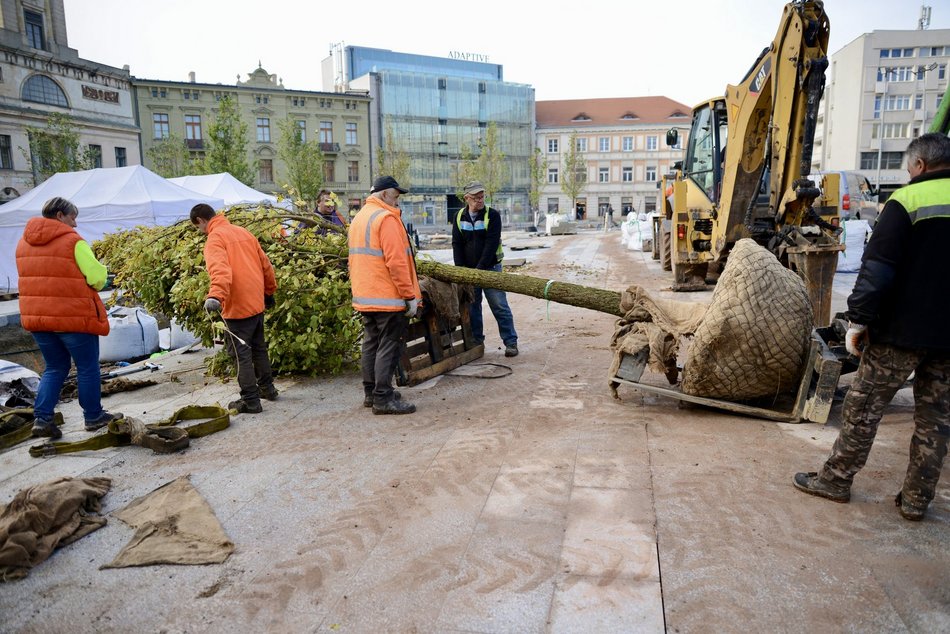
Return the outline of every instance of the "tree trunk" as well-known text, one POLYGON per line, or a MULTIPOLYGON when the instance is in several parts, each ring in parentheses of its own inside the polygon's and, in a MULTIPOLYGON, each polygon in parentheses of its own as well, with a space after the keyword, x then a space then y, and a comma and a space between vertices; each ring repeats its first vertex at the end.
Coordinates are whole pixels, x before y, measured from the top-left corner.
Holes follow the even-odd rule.
POLYGON ((524 275, 488 271, 442 264, 428 260, 416 260, 418 274, 447 282, 466 284, 521 294, 618 316, 622 316, 620 305, 620 293, 524 275))

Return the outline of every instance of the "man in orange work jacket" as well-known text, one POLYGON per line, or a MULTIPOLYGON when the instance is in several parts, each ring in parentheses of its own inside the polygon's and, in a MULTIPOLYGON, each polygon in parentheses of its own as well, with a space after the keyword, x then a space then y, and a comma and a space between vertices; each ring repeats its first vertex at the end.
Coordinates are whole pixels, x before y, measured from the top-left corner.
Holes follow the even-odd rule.
POLYGON ((275 387, 264 335, 263 311, 274 304, 273 296, 277 288, 273 267, 256 238, 245 229, 231 224, 223 214, 217 214, 208 204, 197 204, 190 212, 190 221, 208 236, 204 249, 204 255, 211 282, 204 308, 211 313, 220 312, 227 326, 225 340, 228 351, 235 360, 240 390, 240 399, 229 403, 228 407, 240 413, 260 413, 262 409, 260 399, 276 400, 278 393, 275 387))
POLYGON ((376 178, 366 203, 351 222, 348 233, 350 278, 354 309, 360 312, 364 328, 362 347, 362 378, 364 390, 364 406, 373 408, 373 414, 408 414, 416 411, 415 406, 403 400, 392 384, 408 324, 408 319, 417 313, 422 296, 416 272, 412 251, 397 203, 399 196, 407 191, 391 176, 376 178))

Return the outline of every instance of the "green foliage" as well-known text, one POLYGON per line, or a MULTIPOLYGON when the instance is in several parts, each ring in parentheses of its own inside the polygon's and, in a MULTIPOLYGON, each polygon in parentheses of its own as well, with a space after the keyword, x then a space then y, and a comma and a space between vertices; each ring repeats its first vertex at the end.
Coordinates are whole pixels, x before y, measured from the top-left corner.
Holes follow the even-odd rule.
MULTIPOLYGON (((266 208, 234 208, 226 213, 232 223, 246 228, 255 235, 274 266, 278 285, 274 307, 265 312, 265 334, 273 367, 277 372, 311 374, 337 373, 352 366, 358 359, 362 326, 357 313, 352 309, 347 264, 346 234, 331 232, 323 236, 314 228, 303 228, 292 235, 284 236, 283 217, 266 208)), ((149 312, 159 312, 175 319, 209 345, 215 337, 220 337, 221 317, 210 318, 202 307, 210 285, 203 255, 205 236, 185 221, 170 227, 143 227, 109 236, 95 244, 97 255, 115 276, 115 285, 138 300, 149 312)))
POLYGON ((229 95, 219 101, 217 115, 209 126, 206 152, 201 171, 210 174, 227 172, 248 186, 253 186, 256 166, 248 163, 246 146, 248 141, 248 123, 242 119, 236 104, 229 95))
POLYGON ((146 157, 149 161, 149 167, 152 171, 165 178, 172 178, 191 175, 199 172, 184 140, 176 135, 171 135, 158 141, 151 147, 146 150, 146 157))
POLYGON ((378 176, 391 175, 403 188, 410 189, 411 160, 409 154, 401 146, 396 143, 391 116, 386 116, 385 134, 377 155, 378 171, 378 176))
POLYGON ((464 185, 471 180, 476 180, 481 182, 485 188, 486 202, 492 201, 494 194, 501 190, 510 178, 510 168, 506 160, 506 156, 501 150, 499 144, 497 123, 489 122, 484 137, 479 141, 476 153, 466 146, 462 148, 459 165, 456 171, 456 179, 457 195, 462 198, 464 185))
POLYGON ((293 192, 293 199, 305 201, 305 208, 311 209, 316 202, 317 196, 323 186, 324 178, 323 170, 324 156, 317 141, 304 141, 294 121, 289 118, 278 122, 279 133, 278 148, 278 155, 285 165, 287 182, 284 188, 289 192, 293 192))
POLYGON ((32 166, 35 186, 56 173, 92 169, 95 163, 96 153, 92 148, 80 144, 78 132, 70 116, 60 113, 51 113, 47 120, 45 129, 31 127, 27 129, 29 149, 19 147, 23 156, 32 166))
POLYGON ((533 223, 536 227, 540 220, 540 205, 541 191, 545 181, 548 167, 548 163, 547 159, 540 149, 535 147, 533 156, 529 160, 529 203, 533 212, 533 223))
POLYGON ((585 159, 577 150, 577 132, 573 131, 569 138, 561 167, 560 181, 562 192, 572 200, 572 215, 575 210, 576 200, 587 184, 586 163, 585 159))

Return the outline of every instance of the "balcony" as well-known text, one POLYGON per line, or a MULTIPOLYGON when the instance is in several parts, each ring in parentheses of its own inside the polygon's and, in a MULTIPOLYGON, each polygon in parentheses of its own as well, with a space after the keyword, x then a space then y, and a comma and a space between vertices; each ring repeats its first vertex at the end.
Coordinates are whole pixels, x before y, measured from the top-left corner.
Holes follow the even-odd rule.
POLYGON ((203 139, 186 139, 185 141, 186 145, 189 150, 203 150, 203 139))
POLYGON ((320 143, 320 148, 321 152, 326 153, 339 153, 340 149, 340 143, 320 143))

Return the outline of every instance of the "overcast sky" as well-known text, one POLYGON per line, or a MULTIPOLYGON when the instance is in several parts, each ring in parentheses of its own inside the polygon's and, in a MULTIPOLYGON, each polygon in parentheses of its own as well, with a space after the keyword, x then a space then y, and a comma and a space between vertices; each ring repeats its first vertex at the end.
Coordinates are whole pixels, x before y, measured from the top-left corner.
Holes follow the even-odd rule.
MULTIPOLYGON (((126 63, 137 78, 187 80, 189 71, 195 71, 199 82, 233 84, 238 74, 243 81, 259 65, 283 79, 284 87, 303 90, 322 90, 321 63, 333 42, 442 57, 454 50, 487 55, 490 62, 504 65, 504 80, 533 85, 537 100, 663 95, 691 106, 709 97, 722 94, 727 83, 737 83, 775 34, 785 2, 778 0, 561 1, 482 0, 477 2, 364 0, 65 0, 69 44, 84 58, 122 68, 126 63)), ((832 54, 862 34, 875 30, 916 30, 922 4, 898 0, 826 0, 825 8, 831 23, 830 50, 832 54)), ((931 29, 950 29, 950 0, 928 0, 932 8, 931 29)))

